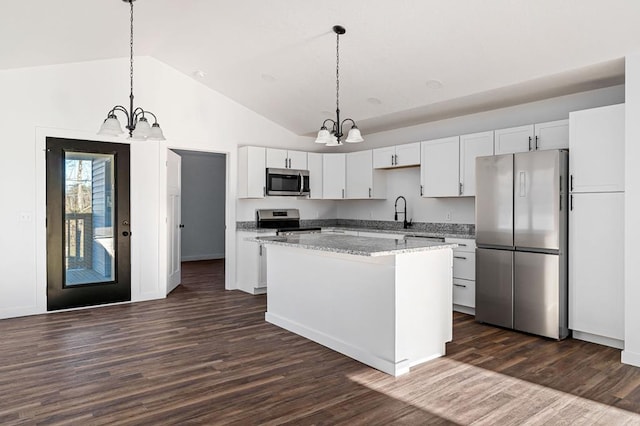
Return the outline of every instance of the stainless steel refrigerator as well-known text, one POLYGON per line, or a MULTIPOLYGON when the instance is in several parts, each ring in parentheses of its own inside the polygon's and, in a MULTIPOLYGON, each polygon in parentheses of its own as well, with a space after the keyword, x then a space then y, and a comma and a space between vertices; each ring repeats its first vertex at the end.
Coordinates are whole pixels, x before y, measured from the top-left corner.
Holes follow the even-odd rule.
POLYGON ((567 294, 568 172, 568 150, 547 150, 476 158, 476 321, 500 326, 557 339, 562 339, 568 336, 567 294))

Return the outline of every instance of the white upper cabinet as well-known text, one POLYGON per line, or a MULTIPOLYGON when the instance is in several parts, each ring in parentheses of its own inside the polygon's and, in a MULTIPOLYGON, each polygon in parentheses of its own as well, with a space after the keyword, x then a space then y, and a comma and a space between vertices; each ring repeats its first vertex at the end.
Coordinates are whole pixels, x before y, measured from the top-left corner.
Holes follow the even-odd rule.
POLYGON ((569 148, 569 120, 564 119, 555 121, 522 126, 504 129, 496 130, 494 146, 495 155, 541 150, 558 149, 565 149, 569 148))
POLYGON ((373 153, 370 149, 366 151, 353 152, 346 154, 346 191, 345 198, 354 199, 359 199, 380 198, 384 197, 384 177, 377 171, 373 170, 373 153))
POLYGON ((534 125, 525 125, 525 126, 496 130, 495 129, 494 149, 495 155, 532 151, 533 144, 534 130, 534 125))
POLYGON ((494 131, 484 132, 464 135, 460 136, 460 196, 475 196, 475 168, 476 158, 482 156, 489 156, 494 154, 494 131))
POLYGON ((423 142, 421 148, 422 152, 421 171, 421 196, 426 197, 442 197, 475 196, 475 159, 479 156, 493 155, 493 131, 477 133, 423 142))
POLYGON ((307 170, 307 152, 288 150, 266 148, 266 167, 269 168, 294 169, 307 170))
POLYGON ((533 147, 537 150, 564 149, 569 149, 569 120, 567 119, 550 122, 535 124, 534 129, 535 134, 533 147))
POLYGON ((238 148, 238 198, 262 198, 265 196, 266 186, 265 147, 259 147, 245 146, 238 148))
POLYGON ((341 199, 345 198, 346 166, 346 155, 342 153, 329 153, 327 154, 323 154, 322 174, 323 180, 323 186, 322 188, 323 194, 322 198, 327 199, 341 199))
POLYGON ((323 199, 323 154, 317 153, 308 153, 308 164, 309 178, 310 192, 309 199, 323 199))
POLYGON ((421 195, 425 197, 452 197, 460 195, 459 167, 460 149, 460 136, 445 138, 423 142, 421 146, 421 195))
POLYGON ((420 142, 412 143, 376 149, 373 150, 373 167, 376 169, 401 167, 414 166, 420 165, 420 142))
POLYGON ((575 193, 584 192, 607 192, 624 191, 624 177, 625 129, 625 111, 624 104, 609 106, 574 112, 570 113, 570 181, 571 191, 575 193))

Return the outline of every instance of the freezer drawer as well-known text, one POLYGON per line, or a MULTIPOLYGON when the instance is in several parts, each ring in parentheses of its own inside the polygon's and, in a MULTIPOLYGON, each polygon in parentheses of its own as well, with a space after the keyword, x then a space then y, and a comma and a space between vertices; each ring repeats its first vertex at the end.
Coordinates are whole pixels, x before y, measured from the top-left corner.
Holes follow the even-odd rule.
POLYGON ((505 327, 513 328, 513 251, 477 248, 476 253, 476 321, 505 327))
POLYGON ((475 202, 476 210, 476 240, 478 245, 504 246, 513 247, 513 154, 482 157, 476 158, 476 198, 475 202))
POLYGON ((566 296, 560 293, 566 289, 566 281, 561 279, 560 260, 560 255, 523 252, 516 252, 514 254, 514 328, 518 330, 557 339, 566 337, 567 312, 566 307, 566 296))

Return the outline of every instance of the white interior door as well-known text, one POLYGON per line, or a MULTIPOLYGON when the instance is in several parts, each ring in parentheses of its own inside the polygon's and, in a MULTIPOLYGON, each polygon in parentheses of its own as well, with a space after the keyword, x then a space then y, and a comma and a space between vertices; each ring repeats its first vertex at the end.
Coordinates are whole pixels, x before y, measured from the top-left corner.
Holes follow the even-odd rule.
POLYGON ((168 255, 168 269, 167 294, 180 284, 181 280, 181 230, 182 226, 181 221, 181 156, 168 149, 167 164, 167 184, 168 188, 167 209, 167 219, 169 246, 168 255))

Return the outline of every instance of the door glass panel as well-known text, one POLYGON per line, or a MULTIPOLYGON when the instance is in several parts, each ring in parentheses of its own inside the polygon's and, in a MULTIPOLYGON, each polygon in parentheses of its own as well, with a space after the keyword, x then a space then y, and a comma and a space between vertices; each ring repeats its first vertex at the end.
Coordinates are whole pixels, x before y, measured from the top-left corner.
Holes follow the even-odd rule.
POLYGON ((114 196, 114 155, 76 152, 65 152, 65 183, 64 206, 65 215, 64 226, 65 286, 111 282, 115 281, 115 261, 114 220, 115 214, 113 202, 114 196))

